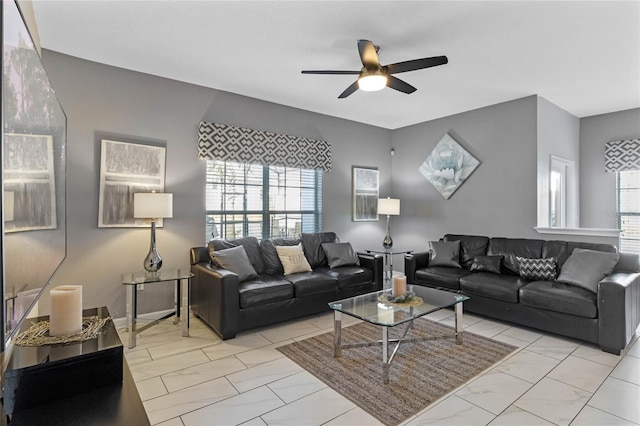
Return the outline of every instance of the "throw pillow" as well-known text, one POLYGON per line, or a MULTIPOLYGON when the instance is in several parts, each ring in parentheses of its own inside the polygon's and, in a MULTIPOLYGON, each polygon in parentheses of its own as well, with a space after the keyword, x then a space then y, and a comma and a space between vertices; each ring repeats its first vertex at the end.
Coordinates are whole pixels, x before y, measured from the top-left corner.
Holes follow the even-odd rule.
POLYGON ((315 233, 301 233, 300 238, 303 244, 303 248, 308 261, 311 267, 314 268, 327 265, 327 259, 323 248, 321 247, 322 243, 338 243, 339 239, 334 232, 319 232, 315 233))
POLYGON ((618 262, 620 254, 575 248, 569 257, 562 267, 560 275, 557 281, 581 287, 591 291, 597 294, 598 283, 606 276, 610 274, 618 262))
POLYGON ((496 274, 501 274, 501 263, 504 256, 498 255, 483 255, 479 256, 475 256, 473 259, 473 263, 470 267, 470 272, 490 272, 496 274))
POLYGON ((288 275, 301 272, 311 272, 312 270, 304 254, 302 243, 301 243, 296 246, 275 246, 280 261, 282 264, 284 271, 284 275, 288 275))
POLYGON ((461 268, 459 261, 460 241, 442 242, 431 241, 429 244, 430 259, 429 260, 429 266, 440 266, 461 268))
POLYGON ((534 281, 553 281, 556 277, 556 258, 552 257, 548 258, 525 258, 517 256, 516 257, 519 267, 519 274, 521 278, 534 281))
POLYGON ((243 245, 230 248, 211 252, 212 260, 215 264, 222 268, 233 272, 238 275, 240 283, 241 282, 251 279, 257 278, 258 276, 249 259, 243 245))
POLYGON ((321 243, 322 249, 326 255, 328 263, 330 268, 334 268, 342 266, 346 266, 359 265, 359 257, 352 247, 350 243, 346 242, 347 243, 321 243))

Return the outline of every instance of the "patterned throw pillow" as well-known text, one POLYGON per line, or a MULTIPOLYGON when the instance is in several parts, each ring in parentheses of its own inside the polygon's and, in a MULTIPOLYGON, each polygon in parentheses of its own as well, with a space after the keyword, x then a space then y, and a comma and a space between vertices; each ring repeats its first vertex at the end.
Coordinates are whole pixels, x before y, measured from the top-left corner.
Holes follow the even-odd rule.
POLYGON ((529 280, 552 281, 556 279, 556 258, 553 257, 549 258, 525 258, 516 256, 519 266, 519 273, 521 278, 529 280))

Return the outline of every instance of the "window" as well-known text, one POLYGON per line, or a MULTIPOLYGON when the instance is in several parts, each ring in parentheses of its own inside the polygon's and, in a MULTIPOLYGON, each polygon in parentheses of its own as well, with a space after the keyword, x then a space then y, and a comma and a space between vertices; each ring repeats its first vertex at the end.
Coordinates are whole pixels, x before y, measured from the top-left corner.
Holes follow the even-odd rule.
POLYGON ((618 227, 621 231, 620 236, 620 251, 640 254, 640 171, 622 171, 617 173, 617 209, 618 227))
POLYGON ((573 161, 552 155, 550 156, 549 193, 549 226, 558 228, 575 227, 576 225, 574 218, 574 208, 573 203, 575 199, 575 188, 573 180, 574 172, 574 165, 573 161))
POLYGON ((261 239, 277 237, 296 237, 302 232, 319 232, 322 226, 322 172, 314 170, 208 160, 206 172, 206 241, 213 237, 229 239, 253 236, 261 239))

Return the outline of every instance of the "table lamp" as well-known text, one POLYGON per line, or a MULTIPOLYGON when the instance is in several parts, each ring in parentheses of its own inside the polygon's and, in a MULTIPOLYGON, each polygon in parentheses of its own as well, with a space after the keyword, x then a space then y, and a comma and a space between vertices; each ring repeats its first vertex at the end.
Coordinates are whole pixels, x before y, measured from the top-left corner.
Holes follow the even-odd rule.
POLYGON ((387 249, 393 247, 393 241, 390 234, 390 215, 400 215, 400 199, 393 199, 389 198, 383 199, 385 198, 378 199, 378 214, 381 215, 387 214, 387 226, 386 235, 383 241, 383 247, 387 249))
POLYGON ((171 218, 173 213, 172 202, 173 194, 152 192, 150 193, 134 193, 134 218, 151 219, 151 236, 150 249, 148 254, 144 261, 144 269, 152 274, 156 274, 160 269, 162 265, 162 259, 157 250, 156 241, 156 220, 160 218, 171 218))

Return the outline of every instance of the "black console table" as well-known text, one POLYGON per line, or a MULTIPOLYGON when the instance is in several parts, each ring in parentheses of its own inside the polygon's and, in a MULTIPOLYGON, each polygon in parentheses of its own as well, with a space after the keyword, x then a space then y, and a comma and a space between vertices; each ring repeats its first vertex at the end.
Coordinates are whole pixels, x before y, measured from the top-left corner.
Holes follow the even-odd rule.
POLYGON ((100 388, 91 391, 17 412, 10 417, 9 425, 50 426, 58 425, 75 426, 112 426, 116 425, 129 426, 146 426, 150 424, 132 376, 128 366, 124 360, 123 365, 123 383, 100 388))
MULTIPOLYGON (((36 347, 14 346, 6 368, 4 377, 3 414, 8 416, 2 420, 10 425, 145 425, 150 424, 129 368, 123 356, 123 345, 110 318, 96 338, 63 346, 40 346, 36 347)), ((106 307, 83 310, 83 317, 95 316, 108 319, 109 313, 106 307)), ((48 320, 48 317, 39 317, 36 321, 48 320)), ((25 323, 20 331, 29 328, 25 323)))

